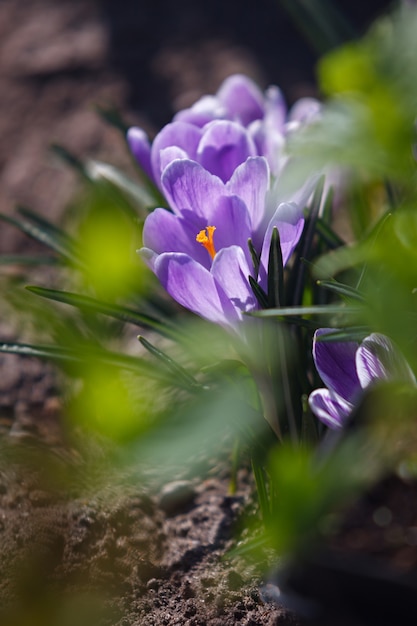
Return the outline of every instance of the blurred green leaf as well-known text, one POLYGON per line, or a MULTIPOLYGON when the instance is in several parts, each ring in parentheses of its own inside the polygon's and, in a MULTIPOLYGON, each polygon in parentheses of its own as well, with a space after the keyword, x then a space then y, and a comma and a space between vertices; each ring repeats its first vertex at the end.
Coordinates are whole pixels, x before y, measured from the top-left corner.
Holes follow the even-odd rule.
POLYGON ((325 165, 344 165, 366 172, 371 176, 396 180, 409 193, 412 189, 412 183, 416 170, 416 164, 412 154, 412 146, 416 139, 415 120, 417 105, 416 71, 417 63, 417 47, 415 41, 417 14, 415 7, 403 7, 391 16, 378 21, 362 40, 348 44, 330 53, 321 60, 318 67, 319 80, 324 93, 332 99, 323 109, 321 119, 295 134, 291 142, 294 153, 311 161, 311 167, 325 165))
POLYGON ((0 352, 19 355, 19 356, 34 357, 47 359, 61 363, 67 362, 80 364, 87 363, 93 372, 96 367, 107 366, 112 366, 141 374, 146 378, 162 381, 169 385, 181 388, 184 388, 183 381, 177 377, 171 376, 165 371, 146 360, 139 357, 135 357, 113 352, 90 345, 86 344, 83 346, 72 349, 65 346, 49 345, 24 344, 17 342, 2 342, 0 345, 0 352))
POLYGON ((318 341, 326 343, 328 342, 351 341, 361 341, 368 335, 372 332, 370 328, 365 326, 356 326, 332 331, 318 337, 318 341))
POLYGON ((119 110, 113 107, 98 105, 95 108, 98 114, 109 124, 121 132, 125 136, 130 126, 127 121, 125 121, 122 115, 119 110))
POLYGON ((16 218, 0 213, 0 219, 16 227, 30 237, 56 252, 74 265, 80 267, 82 263, 76 251, 72 241, 68 236, 44 219, 32 212, 25 211, 26 217, 31 216, 31 221, 16 218))
POLYGON ((184 385, 188 385, 191 390, 195 389, 197 387, 201 388, 202 387, 198 381, 185 370, 182 366, 161 350, 155 346, 145 338, 139 335, 138 339, 143 346, 172 372, 175 376, 179 376, 183 380, 184 385))
POLYGON ((94 181, 104 180, 109 182, 119 189, 123 193, 139 208, 143 211, 150 208, 154 208, 160 199, 158 198, 151 194, 143 184, 141 185, 132 180, 122 172, 115 167, 109 164, 94 160, 89 160, 85 165, 85 170, 89 177, 94 181))
POLYGON ((343 297, 364 303, 365 299, 362 293, 356 289, 348 285, 340 283, 334 279, 330 280, 321 280, 317 281, 318 285, 343 297))
POLYGON ((115 202, 115 198, 107 194, 105 189, 93 185, 89 189, 84 205, 84 213, 78 227, 77 238, 81 257, 85 267, 82 277, 86 288, 93 288, 100 299, 113 300, 134 293, 145 293, 147 286, 147 281, 150 275, 137 253, 140 231, 139 226, 134 215, 125 212, 123 204, 115 202))
POLYGON ((54 266, 60 264, 60 261, 57 257, 41 255, 37 256, 33 256, 14 254, 16 255, 10 254, 12 255, 0 255, 0 265, 18 265, 31 266, 50 265, 54 266))
POLYGON ((348 316, 353 315, 357 315, 360 307, 346 306, 342 304, 340 305, 326 305, 287 307, 276 309, 270 309, 252 312, 248 315, 256 317, 260 317, 264 318, 273 317, 300 316, 307 315, 329 315, 342 314, 348 316))
POLYGON ((279 0, 284 9, 289 13, 300 31, 317 52, 323 53, 334 47, 339 45, 355 36, 355 31, 344 14, 339 10, 337 6, 330 1, 326 0, 279 0))
POLYGON ((169 320, 159 320, 148 315, 139 312, 131 308, 101 301, 84 295, 58 290, 51 289, 35 286, 26 286, 27 290, 44 298, 67 304, 83 310, 88 310, 113 317, 123 322, 130 323, 143 328, 151 328, 162 334, 170 336, 176 336, 180 330, 176 331, 169 320))

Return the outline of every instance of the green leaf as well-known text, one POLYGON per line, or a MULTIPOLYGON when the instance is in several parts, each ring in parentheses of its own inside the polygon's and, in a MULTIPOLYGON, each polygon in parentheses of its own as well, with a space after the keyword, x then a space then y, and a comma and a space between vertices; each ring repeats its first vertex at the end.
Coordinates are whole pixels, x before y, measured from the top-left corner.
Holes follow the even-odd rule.
POLYGON ((368 248, 360 243, 353 246, 344 246, 323 255, 314 263, 313 270, 313 276, 319 279, 327 279, 332 277, 340 272, 351 268, 361 264, 367 259, 368 253, 368 248))
POLYGON ((0 255, 0 265, 19 265, 30 266, 53 265, 58 265, 60 262, 59 258, 50 256, 35 256, 21 255, 15 254, 17 255, 0 255))
POLYGON ((356 289, 348 285, 339 282, 334 279, 329 280, 318 280, 317 285, 340 295, 363 303, 365 300, 363 294, 356 289))
POLYGON ((49 236, 62 244, 62 245, 75 250, 77 241, 66 232, 42 216, 28 208, 21 206, 17 206, 17 212, 25 218, 36 225, 45 232, 49 234, 49 236))
POLYGON ((192 390, 196 388, 203 388, 183 367, 161 350, 157 348, 142 336, 138 336, 138 339, 143 346, 154 356, 168 368, 175 376, 179 376, 188 387, 192 390))
POLYGON ((316 231, 325 242, 329 248, 337 248, 344 245, 344 242, 323 219, 319 217, 316 221, 315 228, 316 226, 316 231))
POLYGON ((50 147, 57 157, 61 160, 68 165, 84 178, 88 179, 89 177, 84 165, 82 161, 63 146, 56 143, 52 143, 50 147))
POLYGON ((0 344, 0 352, 12 354, 27 357, 35 357, 43 359, 51 360, 58 363, 91 364, 97 362, 134 372, 152 379, 162 381, 173 386, 184 389, 190 390, 190 385, 185 386, 183 380, 175 376, 171 376, 154 365, 150 361, 136 357, 121 354, 87 345, 74 349, 61 346, 36 344, 25 344, 17 342, 4 342, 0 344))
POLYGON ((278 229, 274 227, 272 232, 268 262, 268 308, 282 306, 284 302, 284 283, 283 279, 284 275, 284 271, 280 239, 278 229))
POLYGON ((259 311, 254 311, 246 314, 248 315, 258 317, 278 317, 312 315, 333 315, 337 314, 350 315, 356 315, 360 312, 360 308, 358 307, 338 305, 315 305, 317 306, 301 307, 303 306, 291 307, 287 307, 275 309, 270 309, 259 311))
POLYGON ((315 227, 319 214, 322 198, 325 179, 323 175, 318 181, 315 188, 311 205, 308 209, 306 223, 299 247, 300 252, 295 259, 290 275, 290 283, 289 290, 290 296, 288 304, 297 305, 302 304, 306 281, 306 265, 312 255, 313 242, 315 233, 315 227))
POLYGON ((317 340, 321 342, 331 342, 354 341, 362 341, 365 337, 371 333, 371 329, 367 326, 358 326, 342 329, 338 329, 320 336, 317 340))
POLYGON ((178 336, 179 332, 169 321, 163 322, 146 314, 140 313, 135 310, 128 307, 105 302, 83 295, 65 291, 51 289, 35 286, 26 286, 27 290, 41 297, 70 305, 82 310, 87 310, 106 315, 127 323, 133 324, 142 328, 151 328, 166 336, 174 337, 178 336))
POLYGON ((54 228, 50 228, 51 225, 42 218, 38 218, 36 223, 32 223, 0 213, 0 219, 16 227, 33 239, 50 248, 75 265, 80 266, 81 262, 69 243, 63 238, 54 231, 54 228), (41 222, 45 222, 44 226, 41 222))
POLYGON ((68 350, 54 346, 43 345, 23 344, 16 342, 2 342, 0 345, 0 352, 14 354, 21 356, 34 357, 46 359, 52 359, 62 361, 79 361, 79 359, 75 353, 69 353, 68 350))
POLYGON ((344 14, 337 8, 336 4, 325 0, 280 0, 281 4, 291 17, 298 28, 305 38, 317 52, 321 54, 351 39, 355 36, 355 31, 344 14))
POLYGON ((308 319, 305 319, 299 316, 293 316, 287 315, 283 317, 282 322, 291 325, 297 326, 308 329, 313 330, 317 329, 319 323, 308 319))
POLYGON ((102 119, 112 126, 120 131, 125 136, 129 128, 129 124, 125 121, 119 111, 114 107, 105 107, 100 105, 96 105, 95 109, 102 119))
POLYGON ((250 274, 248 278, 251 288, 259 304, 262 308, 267 308, 268 306, 268 299, 267 295, 256 281, 250 274))
POLYGON ((155 207, 159 199, 153 195, 142 185, 138 184, 116 168, 109 164, 94 160, 89 160, 85 165, 85 172, 92 181, 98 181, 103 180, 108 182, 116 187, 128 197, 136 205, 143 209, 151 208, 155 207))
POLYGON ((270 502, 267 476, 266 474, 264 461, 261 462, 256 456, 253 456, 252 461, 252 470, 255 481, 260 510, 264 521, 269 520, 271 513, 271 507, 270 502))
POLYGON ((254 268, 255 277, 257 278, 258 276, 260 263, 260 259, 258 254, 254 246, 251 238, 249 238, 248 241, 248 246, 251 256, 254 268))

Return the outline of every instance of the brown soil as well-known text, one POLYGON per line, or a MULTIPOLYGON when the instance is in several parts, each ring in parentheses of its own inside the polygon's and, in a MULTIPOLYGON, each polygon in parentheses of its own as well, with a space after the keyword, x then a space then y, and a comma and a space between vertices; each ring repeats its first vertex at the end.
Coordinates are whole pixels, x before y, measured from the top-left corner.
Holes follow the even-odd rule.
POLYGON ((1 438, 0 487, 0 619, 2 624, 59 624, 65 615, 68 624, 151 625, 230 625, 234 624, 295 626, 298 622, 283 608, 261 601, 259 587, 261 582, 253 570, 228 553, 235 544, 233 527, 243 510, 252 505, 253 489, 247 470, 240 470, 237 491, 229 496, 230 477, 224 463, 219 463, 205 479, 175 480, 148 491, 138 476, 118 476, 109 459, 109 451, 99 445, 85 444, 77 449, 64 445, 55 421, 57 414, 50 405, 49 412, 21 416, 7 424, 4 419, 1 438))

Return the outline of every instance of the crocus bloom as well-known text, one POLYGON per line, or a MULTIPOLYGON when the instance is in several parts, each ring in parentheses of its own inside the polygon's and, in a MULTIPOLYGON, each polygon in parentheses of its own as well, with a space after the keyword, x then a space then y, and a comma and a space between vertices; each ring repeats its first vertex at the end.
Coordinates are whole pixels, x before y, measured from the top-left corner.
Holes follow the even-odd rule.
POLYGON ((334 429, 341 428, 356 404, 359 400, 364 389, 377 381, 399 380, 415 384, 415 378, 407 362, 389 338, 381 334, 374 333, 365 338, 361 343, 353 342, 329 342, 317 341, 319 337, 334 331, 334 329, 324 328, 316 331, 313 341, 313 356, 316 367, 327 389, 318 389, 312 392, 309 398, 309 404, 312 411, 327 427, 334 429))
POLYGON ((198 162, 188 159, 176 159, 166 166, 161 177, 162 190, 172 210, 156 209, 146 218, 143 234, 144 247, 141 253, 168 293, 179 303, 202 317, 225 326, 234 325, 242 319, 244 313, 258 307, 248 280, 250 274, 266 290, 269 249, 273 228, 277 227, 280 235, 283 263, 287 262, 301 235, 304 223, 302 210, 304 205, 281 203, 270 217, 265 217, 267 192, 269 184, 269 167, 265 158, 256 156, 248 158, 236 168, 227 182, 206 169, 198 162), (259 275, 255 275, 248 245, 250 237, 260 258, 259 275))
POLYGON ((278 174, 285 160, 283 149, 287 130, 310 120, 318 113, 319 106, 318 102, 310 98, 300 100, 287 117, 286 107, 280 90, 273 85, 263 94, 252 80, 242 75, 234 75, 225 80, 215 96, 204 96, 191 107, 177 113, 172 122, 164 127, 157 135, 151 145, 146 133, 141 128, 133 127, 129 129, 127 136, 131 151, 144 171, 162 191, 161 177, 165 167, 176 158, 188 158, 200 163, 210 172, 226 182, 230 179, 235 169, 250 156, 265 156, 274 175, 278 174))

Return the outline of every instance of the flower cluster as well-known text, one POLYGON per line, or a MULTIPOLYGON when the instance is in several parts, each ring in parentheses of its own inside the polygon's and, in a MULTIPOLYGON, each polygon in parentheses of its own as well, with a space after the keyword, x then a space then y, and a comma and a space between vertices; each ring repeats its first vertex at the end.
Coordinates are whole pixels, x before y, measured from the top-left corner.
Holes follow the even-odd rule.
POLYGON ((204 96, 191 107, 177 113, 172 122, 164 127, 157 135, 151 145, 146 134, 142 129, 135 127, 129 129, 127 137, 131 150, 141 167, 162 191, 161 176, 166 166, 176 158, 187 158, 199 163, 211 173, 217 175, 225 182, 230 179, 235 169, 250 156, 264 156, 267 160, 272 174, 277 175, 285 161, 283 150, 286 135, 297 126, 314 118, 320 110, 319 102, 312 98, 303 98, 298 101, 287 115, 284 99, 278 87, 272 86, 263 94, 252 80, 242 75, 234 75, 225 80, 215 96, 204 96))
POLYGON ((416 384, 415 377, 405 359, 389 338, 381 334, 373 333, 365 338, 360 344, 356 342, 321 342, 319 338, 334 331, 334 329, 324 328, 316 331, 313 341, 313 356, 316 367, 327 389, 318 389, 312 392, 309 398, 309 405, 314 414, 328 427, 334 429, 341 428, 359 400, 365 388, 379 381, 397 380, 416 384))
POLYGON ((144 226, 142 255, 169 294, 180 304, 208 320, 227 326, 240 321, 244 313, 258 306, 248 279, 250 275, 266 291, 268 256, 273 229, 277 227, 280 238, 283 263, 286 264, 300 238, 304 226, 303 209, 314 185, 310 182, 285 202, 274 201, 275 195, 270 193, 271 174, 277 175, 285 159, 281 149, 290 128, 309 119, 317 113, 318 104, 310 98, 300 102, 287 119, 283 99, 277 87, 270 87, 264 95, 247 77, 236 75, 226 80, 215 96, 205 96, 190 108, 179 112, 171 123, 162 129, 151 144, 142 129, 131 128, 128 133, 129 145, 138 162, 162 192, 171 210, 157 208, 147 218, 144 226), (248 245, 249 238, 258 257, 260 267, 255 270, 248 245))

